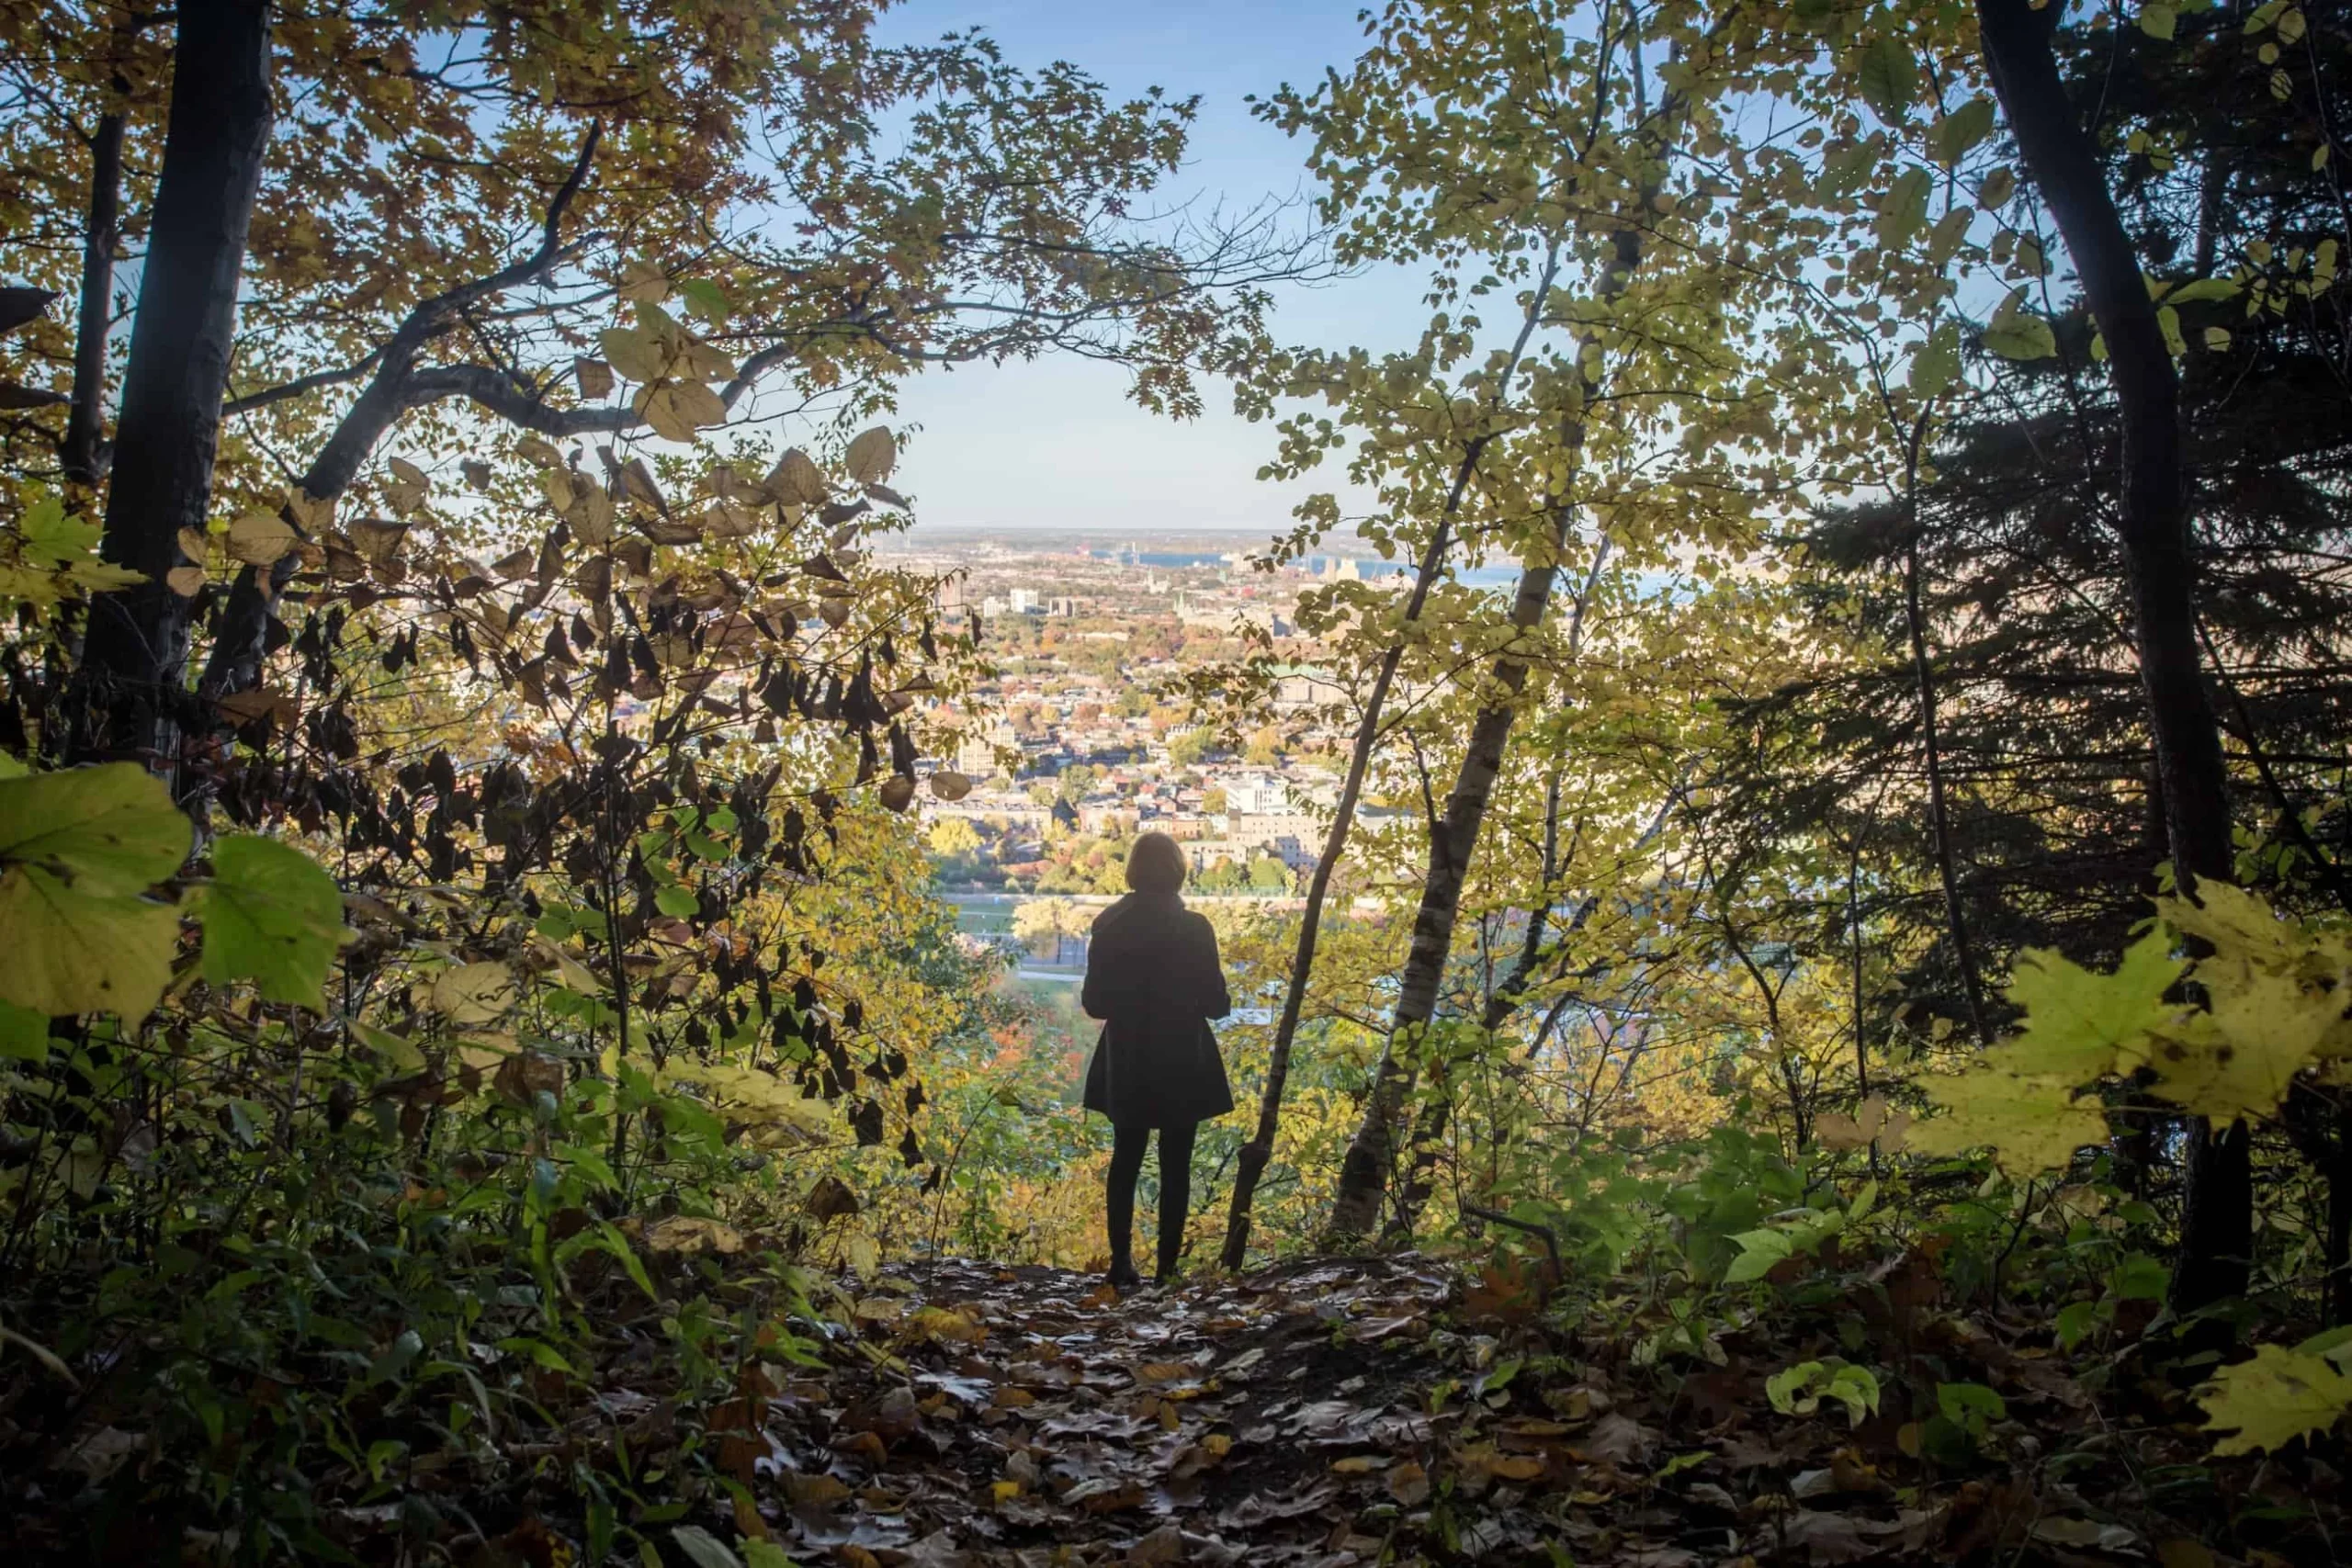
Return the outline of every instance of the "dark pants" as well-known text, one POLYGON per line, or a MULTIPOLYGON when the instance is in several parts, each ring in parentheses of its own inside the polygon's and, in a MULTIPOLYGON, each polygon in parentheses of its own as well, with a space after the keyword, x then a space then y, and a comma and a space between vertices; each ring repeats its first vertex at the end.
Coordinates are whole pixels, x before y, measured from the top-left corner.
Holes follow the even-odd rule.
MULTIPOLYGON (((1158 1269, 1162 1276, 1173 1272, 1181 1251, 1189 1210, 1191 1165, 1197 1123, 1187 1122, 1159 1129, 1159 1216, 1158 1231, 1158 1269)), ((1107 1185, 1109 1240, 1114 1268, 1131 1264, 1135 1194, 1152 1128, 1116 1125, 1107 1185)))

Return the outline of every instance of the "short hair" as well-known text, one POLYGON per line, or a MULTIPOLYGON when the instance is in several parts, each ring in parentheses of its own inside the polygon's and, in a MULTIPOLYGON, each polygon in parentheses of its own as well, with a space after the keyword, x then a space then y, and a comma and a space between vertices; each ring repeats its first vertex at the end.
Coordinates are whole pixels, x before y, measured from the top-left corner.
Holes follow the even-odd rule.
POLYGON ((1125 869, 1125 880, 1130 889, 1147 893, 1173 894, 1181 888, 1186 877, 1187 864, 1185 855, 1177 841, 1166 833, 1153 831, 1140 834, 1131 848, 1125 869))

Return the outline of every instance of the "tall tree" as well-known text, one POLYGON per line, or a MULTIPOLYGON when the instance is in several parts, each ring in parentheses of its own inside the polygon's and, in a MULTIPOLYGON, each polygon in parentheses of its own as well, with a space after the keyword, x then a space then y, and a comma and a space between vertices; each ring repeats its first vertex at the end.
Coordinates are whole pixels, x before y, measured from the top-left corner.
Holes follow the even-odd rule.
MULTIPOLYGON (((167 581, 176 569, 196 564, 182 540, 204 537, 250 223, 272 124, 269 0, 187 0, 177 10, 168 124, 121 396, 102 549, 107 561, 143 574, 145 582, 95 600, 84 649, 86 713, 76 750, 85 756, 141 755, 167 762, 177 743, 190 600, 167 581)), ((85 264, 83 330, 103 323, 105 283, 96 253, 111 241, 107 186, 120 152, 122 126, 103 120, 94 148, 93 233, 85 264)), ((66 435, 69 463, 86 471, 96 434, 85 369, 103 357, 103 347, 85 347, 75 357, 76 397, 66 435)))
MULTIPOLYGON (((1979 0, 1978 17, 1991 76, 2025 164, 2061 230, 2088 306, 2101 332, 2120 412, 2118 525, 2132 589, 2134 635, 2172 864, 2181 887, 2191 892, 2199 879, 2228 880, 2233 869, 2229 790, 2216 716, 2204 682, 2182 463, 2178 386, 2171 350, 2093 142, 2057 69, 2051 39, 2063 7, 2020 0, 1979 0)), ((2216 1130, 2199 1122, 2193 1128, 2174 1303, 2190 1310, 2244 1292, 2251 1262, 2252 1196, 2248 1129, 2242 1123, 2216 1130)))

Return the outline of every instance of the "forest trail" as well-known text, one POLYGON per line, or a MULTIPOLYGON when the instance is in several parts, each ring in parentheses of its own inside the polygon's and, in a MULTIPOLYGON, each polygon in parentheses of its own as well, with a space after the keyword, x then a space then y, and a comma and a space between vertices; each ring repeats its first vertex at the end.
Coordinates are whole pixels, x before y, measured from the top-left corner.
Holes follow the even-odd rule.
POLYGON ((829 1349, 831 1372, 775 1381, 758 1432, 729 1433, 718 1456, 759 1505, 757 1523, 737 1507, 737 1529, 765 1531, 794 1561, 869 1568, 1039 1568, 1109 1564, 1339 1568, 1398 1561, 1567 1562, 1665 1568, 1768 1559, 1807 1563, 1962 1558, 1994 1545, 2059 1547, 2056 1556, 2018 1550, 2010 1561, 2145 1562, 2147 1539, 2127 1527, 2055 1516, 2072 1495, 2021 1484, 1973 1485, 1914 1506, 1856 1450, 1845 1421, 1790 1421, 1770 1413, 1757 1372, 1739 1368, 1685 1378, 1670 1409, 1640 1392, 1657 1380, 1632 1370, 1618 1382, 1600 1362, 1457 1326, 1464 1303, 1447 1269, 1411 1257, 1315 1260, 1118 1299, 1094 1275, 956 1261, 886 1275, 829 1349))

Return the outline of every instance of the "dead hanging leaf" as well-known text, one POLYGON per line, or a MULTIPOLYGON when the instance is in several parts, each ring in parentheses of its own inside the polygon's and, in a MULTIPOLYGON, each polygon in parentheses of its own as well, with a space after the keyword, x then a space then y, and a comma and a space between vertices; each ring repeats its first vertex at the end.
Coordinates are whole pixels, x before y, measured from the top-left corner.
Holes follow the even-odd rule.
POLYGON ((291 525, 276 513, 254 512, 240 517, 230 525, 224 539, 230 557, 246 565, 267 567, 299 546, 300 538, 291 525))
POLYGON ((809 577, 838 583, 848 583, 849 578, 827 555, 820 554, 804 562, 800 569, 803 574, 809 577))
POLYGON ((777 502, 813 505, 821 504, 830 499, 831 492, 820 469, 804 450, 795 446, 785 451, 763 486, 777 502))
POLYGON ((741 1252, 745 1242, 741 1231, 716 1220, 672 1215, 648 1226, 644 1234, 644 1244, 653 1251, 698 1254, 707 1252, 731 1255, 741 1252))
POLYGON ((234 722, 242 726, 266 718, 281 728, 291 727, 300 716, 300 705, 292 695, 280 690, 264 688, 226 695, 217 700, 216 706, 234 722))
POLYGON ((521 547, 511 552, 492 564, 490 574, 500 579, 513 579, 533 570, 537 560, 537 553, 529 547, 521 547))
POLYGON ((604 987, 601 978, 578 957, 544 935, 534 935, 531 945, 533 950, 552 965, 560 983, 571 990, 592 997, 600 995, 604 987))
POLYGON ((942 769, 932 773, 930 782, 933 794, 940 800, 952 803, 962 799, 971 792, 974 781, 959 772, 942 769))
POLYGON ((518 996, 515 976, 503 963, 482 962, 463 964, 444 972, 433 984, 430 1005, 458 1027, 489 1023, 505 1015, 514 1005, 518 996))
POLYGON ((647 328, 616 327, 601 331, 597 339, 612 367, 632 381, 650 384, 659 380, 670 371, 672 357, 660 334, 647 328))
POLYGON ((469 485, 478 491, 487 491, 492 482, 495 472, 488 462, 469 458, 460 461, 460 471, 469 485))
POLYGON ((165 582, 172 592, 183 597, 192 597, 200 592, 207 580, 204 569, 197 566, 180 566, 173 569, 165 574, 165 582))
POLYGON ((731 502, 723 502, 707 509, 702 515, 705 535, 710 538, 729 539, 748 537, 759 530, 762 519, 752 509, 731 502))
POLYGON ((562 1060, 524 1049, 506 1058, 496 1070, 492 1085, 503 1097, 518 1105, 529 1105, 537 1095, 543 1092, 560 1100, 565 1086, 565 1069, 562 1060))
POLYGON ((1853 1116, 1833 1111, 1824 1112, 1816 1118, 1815 1129, 1818 1141, 1832 1150, 1860 1149, 1877 1141, 1889 1149, 1900 1147, 1913 1119, 1907 1112, 1893 1110, 1884 1097, 1873 1094, 1861 1103, 1853 1116))
POLYGON ((593 547, 600 547, 610 542, 615 532, 616 510, 612 498, 603 487, 591 483, 585 485, 576 505, 565 514, 577 536, 585 543, 593 547))
POLYGON ((190 562, 202 563, 209 552, 209 538, 203 531, 191 528, 181 528, 176 535, 176 542, 183 556, 190 562))
POLYGON ((316 536, 333 525, 337 499, 313 497, 299 487, 289 487, 284 495, 283 511, 299 529, 316 536))
POLYGON ((820 1178, 811 1188, 806 1202, 807 1209, 810 1215, 821 1222, 856 1215, 861 1210, 862 1205, 853 1190, 838 1178, 830 1174, 820 1178))
POLYGON ((892 812, 902 812, 907 810, 914 796, 914 782, 903 775, 894 774, 881 784, 879 792, 880 802, 892 812))
POLYGON ((667 516, 669 510, 667 503, 650 470, 641 458, 631 457, 621 470, 622 488, 625 497, 650 507, 658 513, 667 516))
POLYGON ((585 355, 575 356, 573 369, 582 396, 592 400, 600 400, 608 396, 615 386, 615 378, 612 367, 604 360, 585 355))
POLYGON ((695 517, 673 517, 665 515, 641 522, 639 525, 653 543, 667 546, 685 546, 699 542, 703 536, 700 519, 695 517))
POLYGON ((517 456, 536 466, 543 468, 561 466, 562 460, 561 451, 551 443, 537 435, 525 435, 516 442, 514 449, 517 456))
POLYGON ((649 262, 634 261, 625 264, 616 290, 620 299, 634 303, 656 304, 667 298, 671 290, 671 284, 660 266, 649 262))
POLYGON ((851 616, 854 602, 845 596, 830 595, 820 599, 818 607, 819 615, 830 626, 838 628, 844 625, 851 616))
POLYGON ((724 402, 709 389, 695 381, 671 381, 639 391, 635 400, 637 410, 664 438, 688 445, 696 440, 699 429, 724 423, 728 415, 724 402))
POLYGON ((363 519, 352 524, 348 534, 357 552, 372 565, 382 565, 390 561, 398 551, 410 525, 380 519, 363 519))
POLYGON ((844 464, 852 478, 861 484, 874 484, 887 479, 895 466, 898 455, 894 435, 888 427, 876 426, 861 433, 849 443, 844 457, 844 464))
POLYGON ((412 462, 397 457, 387 458, 386 464, 392 477, 379 482, 389 502, 395 511, 403 514, 416 510, 424 504, 430 492, 430 479, 424 470, 412 462))
POLYGON ((347 582, 358 581, 366 577, 368 566, 365 559, 354 550, 330 540, 325 546, 324 568, 328 576, 334 581, 347 582))

